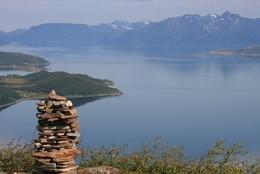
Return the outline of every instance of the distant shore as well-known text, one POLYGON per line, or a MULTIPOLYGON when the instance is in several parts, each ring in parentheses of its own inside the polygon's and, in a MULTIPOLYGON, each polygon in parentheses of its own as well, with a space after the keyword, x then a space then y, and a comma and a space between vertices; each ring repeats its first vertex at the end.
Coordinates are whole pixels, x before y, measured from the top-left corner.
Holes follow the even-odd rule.
POLYGON ((15 52, 10 52, 0 51, 0 60, 1 64, 0 66, 0 70, 13 70, 31 72, 38 72, 43 70, 47 70, 47 66, 51 65, 50 64, 50 62, 41 57, 36 56, 28 54, 21 53, 15 52))
POLYGON ((245 47, 240 49, 236 49, 232 50, 233 49, 218 50, 210 51, 211 56, 212 55, 221 56, 225 57, 226 56, 236 56, 243 57, 256 58, 260 58, 260 46, 258 45, 253 45, 251 46, 245 47))

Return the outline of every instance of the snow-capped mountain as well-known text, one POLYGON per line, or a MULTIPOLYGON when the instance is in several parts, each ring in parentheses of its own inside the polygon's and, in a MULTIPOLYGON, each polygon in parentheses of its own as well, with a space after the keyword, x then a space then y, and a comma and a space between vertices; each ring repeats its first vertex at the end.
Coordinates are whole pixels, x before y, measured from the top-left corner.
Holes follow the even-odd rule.
POLYGON ((239 15, 236 15, 229 12, 225 12, 224 14, 220 16, 216 14, 213 14, 213 13, 206 16, 207 20, 206 18, 207 22, 203 25, 203 27, 206 31, 210 33, 214 32, 219 31, 224 28, 224 26, 228 25, 237 24, 238 24, 241 18, 239 15))
POLYGON ((132 30, 135 28, 132 28, 131 23, 130 23, 126 21, 122 21, 116 20, 112 22, 108 24, 106 24, 114 29, 119 30, 124 30, 122 31, 127 30, 132 30))
POLYGON ((226 12, 221 15, 213 14, 214 13, 204 16, 187 14, 179 17, 168 18, 164 20, 150 24, 137 31, 129 31, 117 38, 117 42, 125 43, 138 44, 155 44, 159 45, 194 44, 260 44, 260 19, 255 19, 245 18, 238 15, 228 12, 226 12))
POLYGON ((150 21, 146 20, 139 22, 129 23, 131 22, 123 21, 116 20, 112 22, 107 24, 107 25, 116 30, 124 31, 131 30, 135 30, 140 29, 145 26, 150 24, 150 21))
POLYGON ((93 26, 80 24, 68 24, 60 23, 44 24, 32 27, 27 30, 22 30, 6 33, 0 31, 0 43, 13 43, 25 44, 33 46, 63 45, 104 45, 113 44, 133 46, 138 45, 146 45, 150 44, 157 45, 195 44, 260 44, 260 19, 252 19, 239 16, 230 12, 226 12, 220 15, 212 13, 204 16, 199 15, 187 14, 182 16, 169 18, 158 22, 152 22, 145 20, 140 22, 114 21, 110 23, 105 23, 93 26))

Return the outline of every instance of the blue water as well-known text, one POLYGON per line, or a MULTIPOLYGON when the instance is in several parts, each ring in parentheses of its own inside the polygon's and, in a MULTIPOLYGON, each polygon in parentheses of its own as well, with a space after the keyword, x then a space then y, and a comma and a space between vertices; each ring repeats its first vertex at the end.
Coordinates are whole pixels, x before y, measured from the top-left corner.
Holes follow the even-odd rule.
MULTIPOLYGON (((114 81, 116 87, 123 91, 124 96, 106 98, 85 104, 77 108, 80 115, 82 146, 96 147, 113 144, 122 145, 128 144, 130 149, 138 149, 142 143, 148 142, 158 135, 170 144, 177 145, 183 145, 189 155, 199 155, 214 144, 215 140, 224 139, 230 144, 238 142, 242 143, 253 156, 260 157, 260 125, 260 60, 255 59, 234 57, 224 58, 195 55, 189 56, 160 57, 151 55, 147 56, 137 52, 115 51, 100 49, 83 49, 67 51, 61 50, 54 51, 37 49, 30 52, 44 57, 51 61, 50 71, 60 70, 75 73, 84 73, 97 78, 107 78, 114 81)), ((26 101, 0 111, 0 141, 6 141, 12 138, 20 137, 25 141, 31 141, 36 135, 35 101, 26 101)))

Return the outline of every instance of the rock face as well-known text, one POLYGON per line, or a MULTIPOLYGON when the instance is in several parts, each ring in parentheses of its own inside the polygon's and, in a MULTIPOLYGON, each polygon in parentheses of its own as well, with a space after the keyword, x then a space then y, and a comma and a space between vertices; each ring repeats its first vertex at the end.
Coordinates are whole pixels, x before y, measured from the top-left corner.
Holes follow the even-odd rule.
POLYGON ((76 110, 71 101, 62 96, 57 95, 55 91, 51 91, 48 96, 48 99, 37 103, 38 107, 37 108, 38 112, 36 115, 38 119, 38 124, 37 128, 39 132, 39 136, 37 140, 34 141, 35 149, 33 156, 36 160, 35 167, 33 173, 37 174, 38 173, 63 173, 70 174, 77 173, 77 166, 75 162, 75 158, 79 153, 77 146, 79 142, 79 135, 80 137, 79 128, 78 115, 76 110))

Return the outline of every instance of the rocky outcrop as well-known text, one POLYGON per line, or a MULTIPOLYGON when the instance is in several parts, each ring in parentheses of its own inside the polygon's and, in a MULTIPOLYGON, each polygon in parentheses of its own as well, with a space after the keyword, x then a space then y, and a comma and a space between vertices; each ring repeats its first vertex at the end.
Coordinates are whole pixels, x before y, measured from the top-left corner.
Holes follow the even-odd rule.
POLYGON ((51 91, 48 96, 48 99, 40 102, 37 108, 38 112, 36 115, 38 119, 38 124, 37 128, 39 132, 39 136, 37 140, 34 141, 35 148, 35 152, 33 155, 36 161, 35 167, 33 173, 62 173, 70 174, 77 173, 77 166, 75 160, 76 155, 80 153, 77 147, 79 140, 80 133, 79 132, 79 123, 77 119, 78 115, 76 110, 71 101, 66 98, 62 96, 57 95, 55 91, 51 91))

